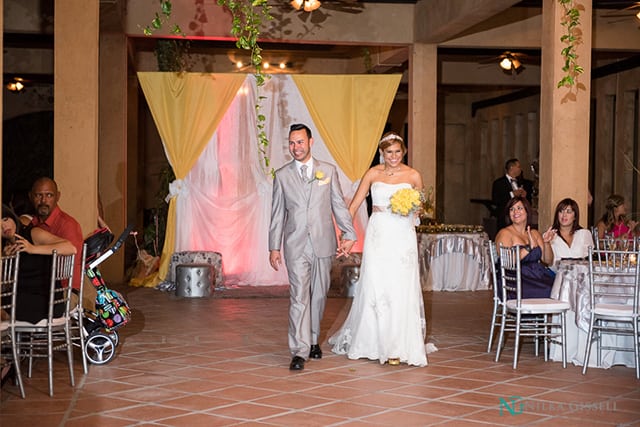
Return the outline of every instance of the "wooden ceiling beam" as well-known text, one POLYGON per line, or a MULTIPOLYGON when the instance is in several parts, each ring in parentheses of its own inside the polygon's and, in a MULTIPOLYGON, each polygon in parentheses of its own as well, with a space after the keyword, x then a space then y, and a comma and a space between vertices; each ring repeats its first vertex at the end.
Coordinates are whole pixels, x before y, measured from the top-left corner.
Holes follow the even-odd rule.
POLYGON ((454 37, 470 27, 483 21, 515 5, 519 0, 459 0, 455 1, 447 0, 421 0, 416 3, 415 10, 415 42, 438 44, 454 37))

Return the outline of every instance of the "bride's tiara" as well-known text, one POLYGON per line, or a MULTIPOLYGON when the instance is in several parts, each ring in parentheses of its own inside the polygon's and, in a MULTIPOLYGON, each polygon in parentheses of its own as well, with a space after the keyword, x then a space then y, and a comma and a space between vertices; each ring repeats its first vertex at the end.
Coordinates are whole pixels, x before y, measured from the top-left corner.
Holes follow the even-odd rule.
POLYGON ((386 141, 397 140, 401 142, 403 142, 403 139, 398 135, 394 133, 392 133, 384 137, 379 141, 379 145, 386 141))

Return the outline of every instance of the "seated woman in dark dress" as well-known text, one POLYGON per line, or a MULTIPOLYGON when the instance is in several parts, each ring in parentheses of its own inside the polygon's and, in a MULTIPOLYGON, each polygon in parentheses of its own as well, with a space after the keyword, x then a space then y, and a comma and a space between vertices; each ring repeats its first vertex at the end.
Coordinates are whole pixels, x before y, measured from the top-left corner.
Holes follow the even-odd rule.
MULTIPOLYGON (((9 207, 2 205, 2 255, 11 255, 21 251, 20 255, 16 301, 16 320, 25 321, 35 323, 47 317, 48 312, 49 288, 52 264, 52 249, 63 255, 76 254, 76 248, 67 240, 58 237, 40 228, 22 225, 15 213, 9 207)), ((63 307, 60 307, 58 315, 62 313, 63 307)))
POLYGON ((556 236, 556 231, 550 228, 541 235, 538 230, 532 229, 528 221, 530 210, 530 205, 524 197, 513 197, 505 207, 508 214, 505 227, 498 232, 496 239, 496 246, 510 247, 520 245, 521 274, 522 288, 522 298, 549 298, 554 280, 554 273, 545 266, 552 265, 554 257, 550 242, 556 236))

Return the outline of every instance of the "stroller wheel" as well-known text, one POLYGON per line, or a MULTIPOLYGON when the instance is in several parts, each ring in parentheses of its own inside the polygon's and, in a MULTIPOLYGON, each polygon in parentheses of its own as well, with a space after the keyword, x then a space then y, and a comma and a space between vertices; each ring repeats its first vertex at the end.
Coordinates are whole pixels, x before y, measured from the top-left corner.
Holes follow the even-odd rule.
POLYGON ((115 347, 117 347, 119 343, 119 336, 117 331, 113 330, 113 331, 107 333, 107 334, 112 341, 115 347))
POLYGON ((85 344, 85 352, 88 360, 93 364, 107 364, 115 355, 115 345, 109 336, 103 333, 99 332, 98 333, 91 335, 87 340, 85 344))

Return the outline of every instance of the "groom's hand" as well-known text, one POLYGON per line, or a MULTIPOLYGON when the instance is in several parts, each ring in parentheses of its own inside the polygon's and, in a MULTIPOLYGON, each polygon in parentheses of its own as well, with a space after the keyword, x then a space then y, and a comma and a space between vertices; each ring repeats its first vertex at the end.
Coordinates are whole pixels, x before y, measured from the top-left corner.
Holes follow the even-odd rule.
POLYGON ((271 250, 269 256, 269 260, 270 264, 274 270, 278 271, 279 267, 282 263, 281 255, 279 250, 271 250))
POLYGON ((337 258, 339 258, 343 256, 348 257, 352 248, 355 243, 355 240, 342 240, 340 246, 337 251, 337 258))

